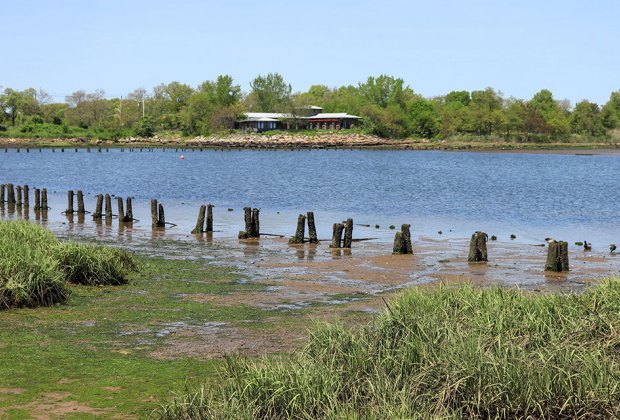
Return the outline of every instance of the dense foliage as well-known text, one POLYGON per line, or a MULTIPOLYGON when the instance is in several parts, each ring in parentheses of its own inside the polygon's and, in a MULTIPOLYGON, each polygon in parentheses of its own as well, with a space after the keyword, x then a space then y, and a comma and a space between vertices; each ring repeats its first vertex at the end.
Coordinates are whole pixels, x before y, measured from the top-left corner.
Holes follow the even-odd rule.
POLYGON ((0 135, 26 137, 90 137, 112 139, 133 135, 149 137, 163 130, 177 130, 186 135, 205 135, 232 129, 244 111, 265 112, 287 112, 293 115, 308 105, 322 106, 325 112, 345 112, 362 117, 365 131, 384 137, 409 137, 449 139, 455 137, 490 137, 521 141, 545 141, 605 137, 614 129, 620 128, 620 90, 611 93, 609 101, 603 106, 584 100, 572 106, 568 101, 555 99, 549 90, 543 89, 529 99, 504 98, 500 92, 492 88, 474 91, 454 91, 438 97, 424 98, 404 83, 403 79, 382 75, 354 85, 332 88, 322 85, 313 85, 305 92, 293 92, 291 86, 276 72, 265 76, 259 75, 250 84, 250 91, 245 94, 229 75, 218 76, 214 81, 205 81, 195 88, 176 81, 156 86, 150 94, 144 89, 136 89, 125 97, 108 98, 102 90, 91 92, 80 90, 66 96, 64 103, 54 103, 44 91, 32 89, 21 91, 7 88, 0 92, 0 135))
POLYGON ((615 418, 620 410, 619 345, 620 281, 610 280, 581 294, 539 294, 496 287, 477 289, 470 286, 433 290, 413 288, 388 308, 388 312, 373 324, 357 332, 334 325, 324 325, 313 332, 306 348, 291 359, 254 361, 230 358, 222 381, 181 397, 156 413, 163 419, 236 418, 305 419, 326 418, 615 418))

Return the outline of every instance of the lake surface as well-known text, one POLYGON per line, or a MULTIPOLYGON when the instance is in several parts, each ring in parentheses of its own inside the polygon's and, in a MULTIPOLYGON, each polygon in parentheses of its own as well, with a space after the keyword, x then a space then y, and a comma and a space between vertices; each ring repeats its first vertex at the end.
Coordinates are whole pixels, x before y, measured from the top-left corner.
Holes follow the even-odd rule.
POLYGON ((605 249, 610 242, 620 242, 620 221, 617 208, 620 198, 617 177, 620 172, 620 155, 600 155, 415 151, 325 150, 290 151, 235 150, 229 151, 171 150, 135 151, 84 149, 72 150, 31 149, 29 153, 9 149, 0 151, 0 182, 47 188, 50 195, 50 221, 59 223, 66 219, 60 214, 66 207, 66 191, 82 189, 85 193, 87 210, 93 211, 96 193, 105 193, 134 197, 134 214, 142 221, 135 226, 150 229, 150 198, 156 198, 166 206, 166 221, 177 223, 176 232, 186 234, 193 227, 200 203, 215 204, 215 227, 219 235, 234 237, 243 226, 243 206, 261 207, 261 227, 263 231, 290 236, 294 234, 297 214, 314 210, 320 237, 330 238, 332 224, 352 217, 356 224, 368 224, 372 226, 355 226, 355 237, 374 237, 383 242, 391 241, 394 233, 387 226, 411 223, 413 235, 447 238, 467 238, 474 230, 481 230, 507 241, 511 232, 517 235, 516 242, 541 243, 547 235, 572 242, 587 240, 605 249))

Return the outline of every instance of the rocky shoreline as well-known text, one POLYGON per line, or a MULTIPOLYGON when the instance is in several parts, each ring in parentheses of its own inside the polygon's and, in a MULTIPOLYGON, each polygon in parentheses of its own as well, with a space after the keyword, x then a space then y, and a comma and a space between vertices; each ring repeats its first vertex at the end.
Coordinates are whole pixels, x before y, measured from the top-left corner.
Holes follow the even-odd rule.
POLYGON ((154 136, 149 138, 135 137, 124 138, 114 141, 80 138, 58 139, 32 138, 0 138, 0 147, 87 147, 91 146, 142 147, 179 147, 249 149, 363 149, 426 150, 512 150, 613 149, 618 148, 602 142, 590 143, 525 143, 483 140, 440 140, 418 139, 385 139, 372 135, 356 133, 331 133, 297 134, 280 133, 272 135, 237 133, 215 136, 187 138, 154 136))

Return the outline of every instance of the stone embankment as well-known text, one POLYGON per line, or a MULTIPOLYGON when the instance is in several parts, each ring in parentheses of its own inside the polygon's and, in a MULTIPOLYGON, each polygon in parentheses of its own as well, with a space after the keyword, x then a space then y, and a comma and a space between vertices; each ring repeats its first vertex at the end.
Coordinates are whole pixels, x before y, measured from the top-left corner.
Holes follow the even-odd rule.
POLYGON ((182 144, 190 147, 237 148, 359 148, 402 147, 410 142, 401 140, 385 139, 376 136, 363 134, 353 134, 328 133, 314 135, 292 134, 262 135, 256 134, 232 134, 224 136, 198 137, 190 139, 175 139, 154 137, 149 139, 139 138, 120 139, 118 143, 127 144, 153 143, 162 145, 175 144, 182 144))

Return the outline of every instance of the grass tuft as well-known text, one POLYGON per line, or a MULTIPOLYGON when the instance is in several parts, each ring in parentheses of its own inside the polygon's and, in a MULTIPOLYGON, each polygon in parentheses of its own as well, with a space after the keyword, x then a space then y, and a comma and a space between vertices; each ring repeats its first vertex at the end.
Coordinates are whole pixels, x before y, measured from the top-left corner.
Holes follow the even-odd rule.
POLYGON ((388 312, 360 331, 349 331, 338 325, 321 325, 313 331, 305 349, 286 360, 265 359, 257 361, 229 358, 220 385, 184 395, 159 410, 155 415, 164 419, 191 418, 437 418, 612 418, 620 411, 620 280, 611 279, 580 294, 539 294, 495 287, 480 289, 470 286, 442 287, 434 291, 413 288, 388 307, 388 312))
POLYGON ((106 247, 60 242, 51 232, 40 226, 21 221, 2 221, 0 225, 0 308, 48 306, 65 302, 70 292, 67 282, 92 285, 115 285, 127 283, 127 271, 136 269, 136 263, 133 255, 124 250, 106 247))

